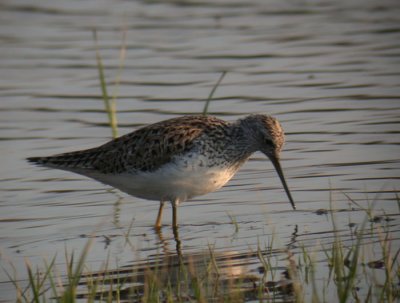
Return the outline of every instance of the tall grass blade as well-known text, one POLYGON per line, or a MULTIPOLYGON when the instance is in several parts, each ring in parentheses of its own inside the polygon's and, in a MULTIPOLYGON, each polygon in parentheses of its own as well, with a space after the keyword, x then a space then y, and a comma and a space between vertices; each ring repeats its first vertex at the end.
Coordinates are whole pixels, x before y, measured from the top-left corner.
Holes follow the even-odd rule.
MULTIPOLYGON (((23 291, 15 275, 12 277, 10 273, 2 266, 4 272, 8 278, 9 280, 14 286, 16 290, 16 302, 18 303, 22 302, 22 298, 23 298, 25 302, 29 302, 29 301, 25 293, 28 288, 28 287, 23 291)), ((12 267, 15 273, 15 268, 13 264, 10 264, 12 267)))
POLYGON ((82 272, 85 265, 85 260, 88 253, 93 242, 93 238, 91 238, 85 245, 85 246, 74 269, 73 268, 73 255, 72 255, 70 263, 68 266, 68 279, 69 283, 67 288, 63 295, 62 300, 62 302, 75 302, 76 294, 76 290, 79 284, 81 277, 82 272))
POLYGON ((53 297, 59 297, 57 289, 56 283, 54 280, 52 273, 51 273, 53 269, 55 262, 56 258, 56 254, 49 265, 45 261, 45 265, 47 269, 48 274, 48 278, 50 286, 50 289, 51 287, 53 293, 53 297))
POLYGON ((107 87, 104 74, 104 69, 101 56, 99 50, 98 45, 97 34, 96 30, 93 30, 93 35, 95 43, 96 49, 96 58, 97 64, 100 83, 102 94, 102 96, 108 116, 109 122, 112 131, 112 135, 115 139, 118 135, 117 125, 117 121, 115 109, 115 100, 113 106, 113 102, 110 102, 110 99, 107 91, 107 87))
POLYGON ((40 303, 39 302, 39 290, 38 283, 36 283, 32 267, 28 260, 26 260, 26 267, 28 272, 29 284, 30 286, 31 284, 31 288, 33 295, 33 297, 32 302, 40 303))
POLYGON ((119 62, 117 74, 114 84, 114 89, 110 105, 111 112, 113 113, 113 122, 115 126, 115 130, 116 132, 115 136, 117 136, 117 129, 116 108, 116 100, 119 92, 119 88, 122 72, 123 72, 124 64, 126 56, 126 40, 127 32, 125 28, 124 27, 122 34, 123 34, 120 51, 119 58, 119 62))
POLYGON ((203 110, 203 115, 207 115, 208 111, 209 104, 216 90, 225 76, 227 72, 225 70, 221 75, 219 79, 211 91, 209 95, 203 110))

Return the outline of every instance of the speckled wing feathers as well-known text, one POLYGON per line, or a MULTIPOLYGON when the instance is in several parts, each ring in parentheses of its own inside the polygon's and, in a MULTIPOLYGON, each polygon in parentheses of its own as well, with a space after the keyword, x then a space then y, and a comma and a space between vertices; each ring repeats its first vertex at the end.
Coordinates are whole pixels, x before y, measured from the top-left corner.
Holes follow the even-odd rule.
POLYGON ((227 122, 214 117, 200 116, 186 116, 163 121, 144 127, 133 132, 113 140, 101 146, 92 149, 57 155, 52 157, 34 158, 28 160, 44 165, 72 170, 79 169, 95 170, 102 173, 120 173, 126 171, 153 171, 169 161, 176 156, 192 149, 194 141, 202 135, 217 132, 226 128, 227 122))

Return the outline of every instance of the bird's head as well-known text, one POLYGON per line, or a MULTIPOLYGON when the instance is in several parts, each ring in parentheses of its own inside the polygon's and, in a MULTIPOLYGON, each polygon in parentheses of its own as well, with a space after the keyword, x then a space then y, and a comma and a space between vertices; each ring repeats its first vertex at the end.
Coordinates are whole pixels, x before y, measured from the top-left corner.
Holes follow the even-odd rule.
POLYGON ((276 118, 266 115, 257 114, 248 116, 242 120, 244 126, 246 136, 250 136, 249 137, 254 149, 262 152, 268 157, 273 164, 283 185, 293 209, 296 209, 294 202, 286 182, 280 163, 280 153, 283 147, 285 140, 284 132, 279 122, 276 118))

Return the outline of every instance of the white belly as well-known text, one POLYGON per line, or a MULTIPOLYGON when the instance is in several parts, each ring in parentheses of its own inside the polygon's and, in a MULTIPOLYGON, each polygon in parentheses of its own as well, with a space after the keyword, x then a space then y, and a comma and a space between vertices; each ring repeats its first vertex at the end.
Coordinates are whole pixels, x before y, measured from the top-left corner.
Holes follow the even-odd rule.
POLYGON ((151 200, 156 200, 175 201, 178 203, 197 196, 212 192, 220 188, 224 185, 232 178, 237 169, 218 167, 211 168, 206 166, 203 160, 204 166, 198 166, 202 159, 197 158, 190 163, 185 162, 185 165, 166 164, 156 171, 150 172, 142 172, 138 174, 134 174, 127 172, 121 174, 111 175, 97 174, 89 176, 102 182, 112 186, 133 196, 151 200))

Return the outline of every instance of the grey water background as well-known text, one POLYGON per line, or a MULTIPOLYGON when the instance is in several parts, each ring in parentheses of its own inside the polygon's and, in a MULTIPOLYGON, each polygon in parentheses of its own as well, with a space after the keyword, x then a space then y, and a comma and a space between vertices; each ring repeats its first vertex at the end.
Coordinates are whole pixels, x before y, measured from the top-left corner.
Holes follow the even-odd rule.
MULTIPOLYGON (((57 254, 57 265, 63 270, 65 248, 79 252, 92 234, 96 237, 87 261, 94 268, 100 267, 109 254, 111 262, 121 265, 143 260, 174 245, 169 207, 165 210, 163 236, 166 242, 161 241, 152 228, 157 213, 158 203, 131 197, 84 177, 70 173, 31 166, 23 159, 98 146, 112 137, 100 92, 92 30, 96 28, 110 93, 114 90, 113 82, 118 74, 119 52, 124 31, 127 36, 126 56, 117 98, 119 133, 124 134, 142 126, 179 115, 200 113, 209 93, 223 71, 228 71, 209 106, 210 113, 226 120, 234 120, 251 113, 267 113, 277 117, 285 128, 287 141, 282 156, 282 165, 298 210, 292 211, 279 180, 269 161, 262 154, 256 154, 225 187, 218 191, 182 204, 179 210, 179 231, 183 253, 204 251, 211 245, 218 251, 244 251, 266 246, 273 236, 278 247, 287 247, 290 242, 295 253, 301 244, 310 247, 333 241, 331 216, 315 214, 318 209, 328 209, 331 194, 335 209, 347 210, 336 214, 344 239, 351 242, 349 223, 361 223, 366 215, 343 194, 347 194, 362 207, 374 204, 376 214, 390 216, 394 251, 399 248, 399 211, 396 199, 399 189, 400 147, 400 3, 396 1, 302 1, 298 0, 200 1, 126 1, 119 0, 51 1, 2 0, 0 6, 0 263, 13 274, 10 262, 14 264, 19 281, 26 282, 25 257, 36 267, 57 254), (231 219, 237 220, 237 232, 231 219)), ((13 297, 15 292, 3 270, 0 274, 0 298, 5 301, 13 297)), ((371 248, 371 260, 379 258, 371 248)), ((371 238, 371 247, 379 241, 371 238)))

